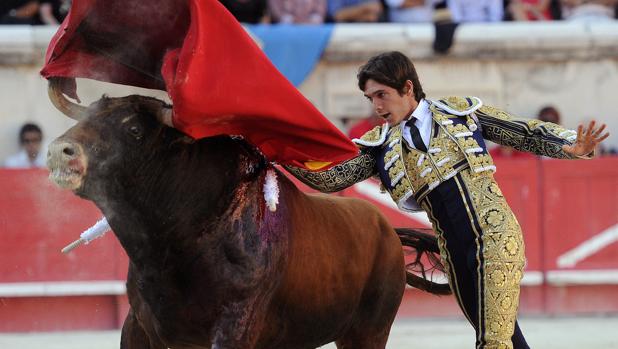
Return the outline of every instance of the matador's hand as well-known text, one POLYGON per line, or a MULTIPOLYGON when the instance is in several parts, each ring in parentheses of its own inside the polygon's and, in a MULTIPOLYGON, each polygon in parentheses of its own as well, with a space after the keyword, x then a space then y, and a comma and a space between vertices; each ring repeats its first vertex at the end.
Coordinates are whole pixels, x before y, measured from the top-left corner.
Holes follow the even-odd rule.
POLYGON ((608 131, 602 134, 606 126, 604 123, 599 128, 595 128, 595 121, 591 121, 588 127, 584 130, 583 124, 578 126, 578 132, 576 140, 572 145, 564 145, 562 148, 564 152, 574 156, 585 156, 591 154, 599 143, 606 139, 609 135, 608 131))

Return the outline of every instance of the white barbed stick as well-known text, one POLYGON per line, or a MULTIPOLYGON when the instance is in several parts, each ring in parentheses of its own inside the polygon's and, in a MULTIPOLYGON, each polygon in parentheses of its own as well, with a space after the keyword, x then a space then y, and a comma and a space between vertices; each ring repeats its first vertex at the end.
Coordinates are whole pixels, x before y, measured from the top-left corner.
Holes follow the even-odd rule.
POLYGON ((91 227, 86 230, 81 234, 79 239, 71 243, 62 249, 61 252, 65 254, 71 251, 82 244, 87 244, 96 239, 104 235, 106 232, 111 230, 106 218, 104 217, 91 227))

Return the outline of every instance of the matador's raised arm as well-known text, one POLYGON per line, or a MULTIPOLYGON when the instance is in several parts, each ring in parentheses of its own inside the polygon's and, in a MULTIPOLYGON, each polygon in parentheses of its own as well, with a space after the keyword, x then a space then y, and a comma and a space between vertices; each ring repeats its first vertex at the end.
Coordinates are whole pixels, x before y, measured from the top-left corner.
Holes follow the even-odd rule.
POLYGON ((475 113, 481 125, 483 137, 496 143, 514 148, 518 150, 555 158, 571 159, 578 158, 563 151, 562 145, 572 145, 575 141, 577 137, 577 132, 552 123, 533 119, 518 118, 502 110, 489 106, 481 106, 475 113))

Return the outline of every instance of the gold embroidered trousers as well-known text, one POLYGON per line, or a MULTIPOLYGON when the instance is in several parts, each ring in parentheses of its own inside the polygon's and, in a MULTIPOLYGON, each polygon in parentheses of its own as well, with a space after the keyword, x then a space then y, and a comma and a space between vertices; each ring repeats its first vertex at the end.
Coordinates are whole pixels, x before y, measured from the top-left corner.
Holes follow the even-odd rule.
POLYGON ((523 238, 520 226, 491 174, 474 174, 466 169, 437 187, 419 203, 428 213, 438 237, 442 259, 445 265, 453 292, 466 317, 475 328, 477 335, 476 348, 529 348, 516 322, 521 280, 525 263, 523 238))

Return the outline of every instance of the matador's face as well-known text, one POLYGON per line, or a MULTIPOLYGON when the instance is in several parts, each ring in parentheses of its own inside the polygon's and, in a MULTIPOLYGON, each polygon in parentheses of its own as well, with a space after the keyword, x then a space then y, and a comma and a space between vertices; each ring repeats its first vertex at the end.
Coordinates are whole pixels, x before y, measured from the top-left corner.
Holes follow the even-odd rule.
POLYGON ((408 117, 418 105, 414 98, 412 82, 408 80, 404 89, 403 95, 399 93, 396 89, 378 82, 372 79, 368 79, 365 85, 364 95, 372 104, 377 115, 383 118, 388 122, 390 126, 395 126, 408 117))

